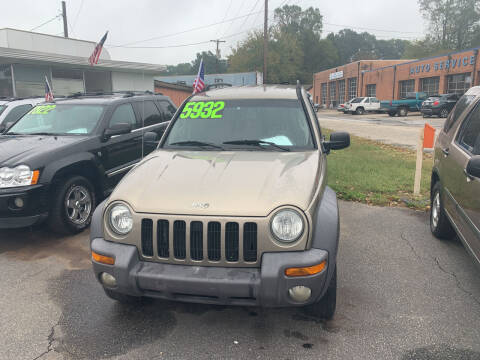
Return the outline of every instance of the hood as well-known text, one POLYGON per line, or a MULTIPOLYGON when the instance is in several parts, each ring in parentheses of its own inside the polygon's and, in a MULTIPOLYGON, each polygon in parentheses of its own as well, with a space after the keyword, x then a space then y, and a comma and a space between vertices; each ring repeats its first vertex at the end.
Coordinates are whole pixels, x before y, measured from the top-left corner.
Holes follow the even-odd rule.
POLYGON ((71 144, 82 141, 86 137, 80 136, 51 136, 19 135, 4 135, 0 137, 0 167, 5 166, 15 166, 21 164, 28 164, 34 158, 60 149, 71 144))
POLYGON ((254 216, 265 216, 278 207, 284 205, 292 205, 304 210, 308 207, 319 183, 320 169, 319 153, 315 151, 301 152, 269 152, 247 151, 233 152, 177 151, 161 150, 150 155, 123 178, 110 197, 110 201, 122 200, 131 205, 136 212, 195 215, 254 216))

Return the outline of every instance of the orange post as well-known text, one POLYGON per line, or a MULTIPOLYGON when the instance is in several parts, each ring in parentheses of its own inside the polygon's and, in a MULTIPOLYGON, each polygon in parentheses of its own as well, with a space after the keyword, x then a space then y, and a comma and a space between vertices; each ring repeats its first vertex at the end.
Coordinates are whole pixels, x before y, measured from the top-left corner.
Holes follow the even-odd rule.
POLYGON ((435 132, 435 128, 428 124, 425 124, 424 129, 423 146, 424 150, 426 148, 433 148, 434 146, 435 132))

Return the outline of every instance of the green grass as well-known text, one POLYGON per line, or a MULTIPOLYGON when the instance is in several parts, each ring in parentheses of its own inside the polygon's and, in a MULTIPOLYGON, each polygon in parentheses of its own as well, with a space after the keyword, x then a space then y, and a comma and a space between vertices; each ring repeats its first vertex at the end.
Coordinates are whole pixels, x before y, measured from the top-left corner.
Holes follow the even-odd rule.
MULTIPOLYGON (((429 191, 432 163, 432 154, 424 154, 421 184, 421 193, 418 197, 413 195, 414 180, 416 156, 415 151, 399 147, 388 145, 358 137, 352 136, 350 148, 337 151, 332 151, 328 157, 328 183, 337 193, 338 197, 345 200, 356 201, 375 205, 390 206, 406 206, 417 209, 426 210, 429 204, 429 191)), ((327 129, 323 131, 328 136, 331 131, 327 129)))

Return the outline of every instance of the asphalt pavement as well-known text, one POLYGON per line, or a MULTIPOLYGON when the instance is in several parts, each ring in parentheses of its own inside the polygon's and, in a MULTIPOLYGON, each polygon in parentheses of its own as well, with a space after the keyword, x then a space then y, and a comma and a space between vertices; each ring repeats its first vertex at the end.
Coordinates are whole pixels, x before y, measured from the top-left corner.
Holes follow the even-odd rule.
POLYGON ((68 238, 55 237, 45 229, 0 231, 0 359, 301 359, 394 359, 409 360, 480 359, 480 272, 459 241, 441 241, 430 236, 427 213, 397 208, 382 208, 341 201, 341 239, 338 262, 338 303, 335 319, 327 322, 308 315, 301 309, 269 309, 186 304, 154 300, 145 301, 141 306, 123 306, 107 298, 93 276, 89 265, 88 233, 68 238))

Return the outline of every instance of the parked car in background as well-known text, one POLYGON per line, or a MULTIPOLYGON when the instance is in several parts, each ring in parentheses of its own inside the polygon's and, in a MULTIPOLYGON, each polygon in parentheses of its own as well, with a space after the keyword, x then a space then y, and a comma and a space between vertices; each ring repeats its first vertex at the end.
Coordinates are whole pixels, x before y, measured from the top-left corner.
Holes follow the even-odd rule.
POLYGON ((421 108, 421 112, 424 117, 428 117, 434 115, 439 117, 446 118, 455 105, 459 98, 457 94, 444 94, 440 95, 431 96, 425 100, 422 104, 421 108))
POLYGON ((380 101, 375 97, 358 97, 351 100, 348 106, 348 110, 344 111, 353 114, 361 115, 366 112, 370 112, 379 111, 380 107, 380 101))
POLYGON ((344 112, 344 114, 347 110, 348 112, 350 102, 351 100, 344 103, 338 105, 337 107, 337 111, 344 112))
POLYGON ((147 154, 154 150, 176 108, 167 96, 149 94, 123 93, 98 96, 76 96, 38 105, 25 115, 0 136, 0 228, 13 228, 29 226, 46 220, 53 230, 60 233, 73 233, 81 231, 89 225, 92 214, 98 202, 110 193, 121 178, 147 154))
POLYGON ((480 265, 480 131, 480 86, 469 89, 459 100, 444 125, 436 141, 431 181, 431 204, 430 225, 432 233, 439 238, 452 238, 456 233, 476 261, 480 265))
POLYGON ((388 113, 389 116, 395 116, 396 114, 399 116, 407 116, 409 112, 416 112, 420 111, 423 101, 427 99, 427 94, 424 92, 411 92, 406 94, 406 97, 399 100, 381 101, 380 111, 388 113))
POLYGON ((2 100, 0 103, 0 133, 14 123, 33 108, 36 105, 46 100, 42 97, 35 97, 37 98, 17 99, 14 98, 2 100))

